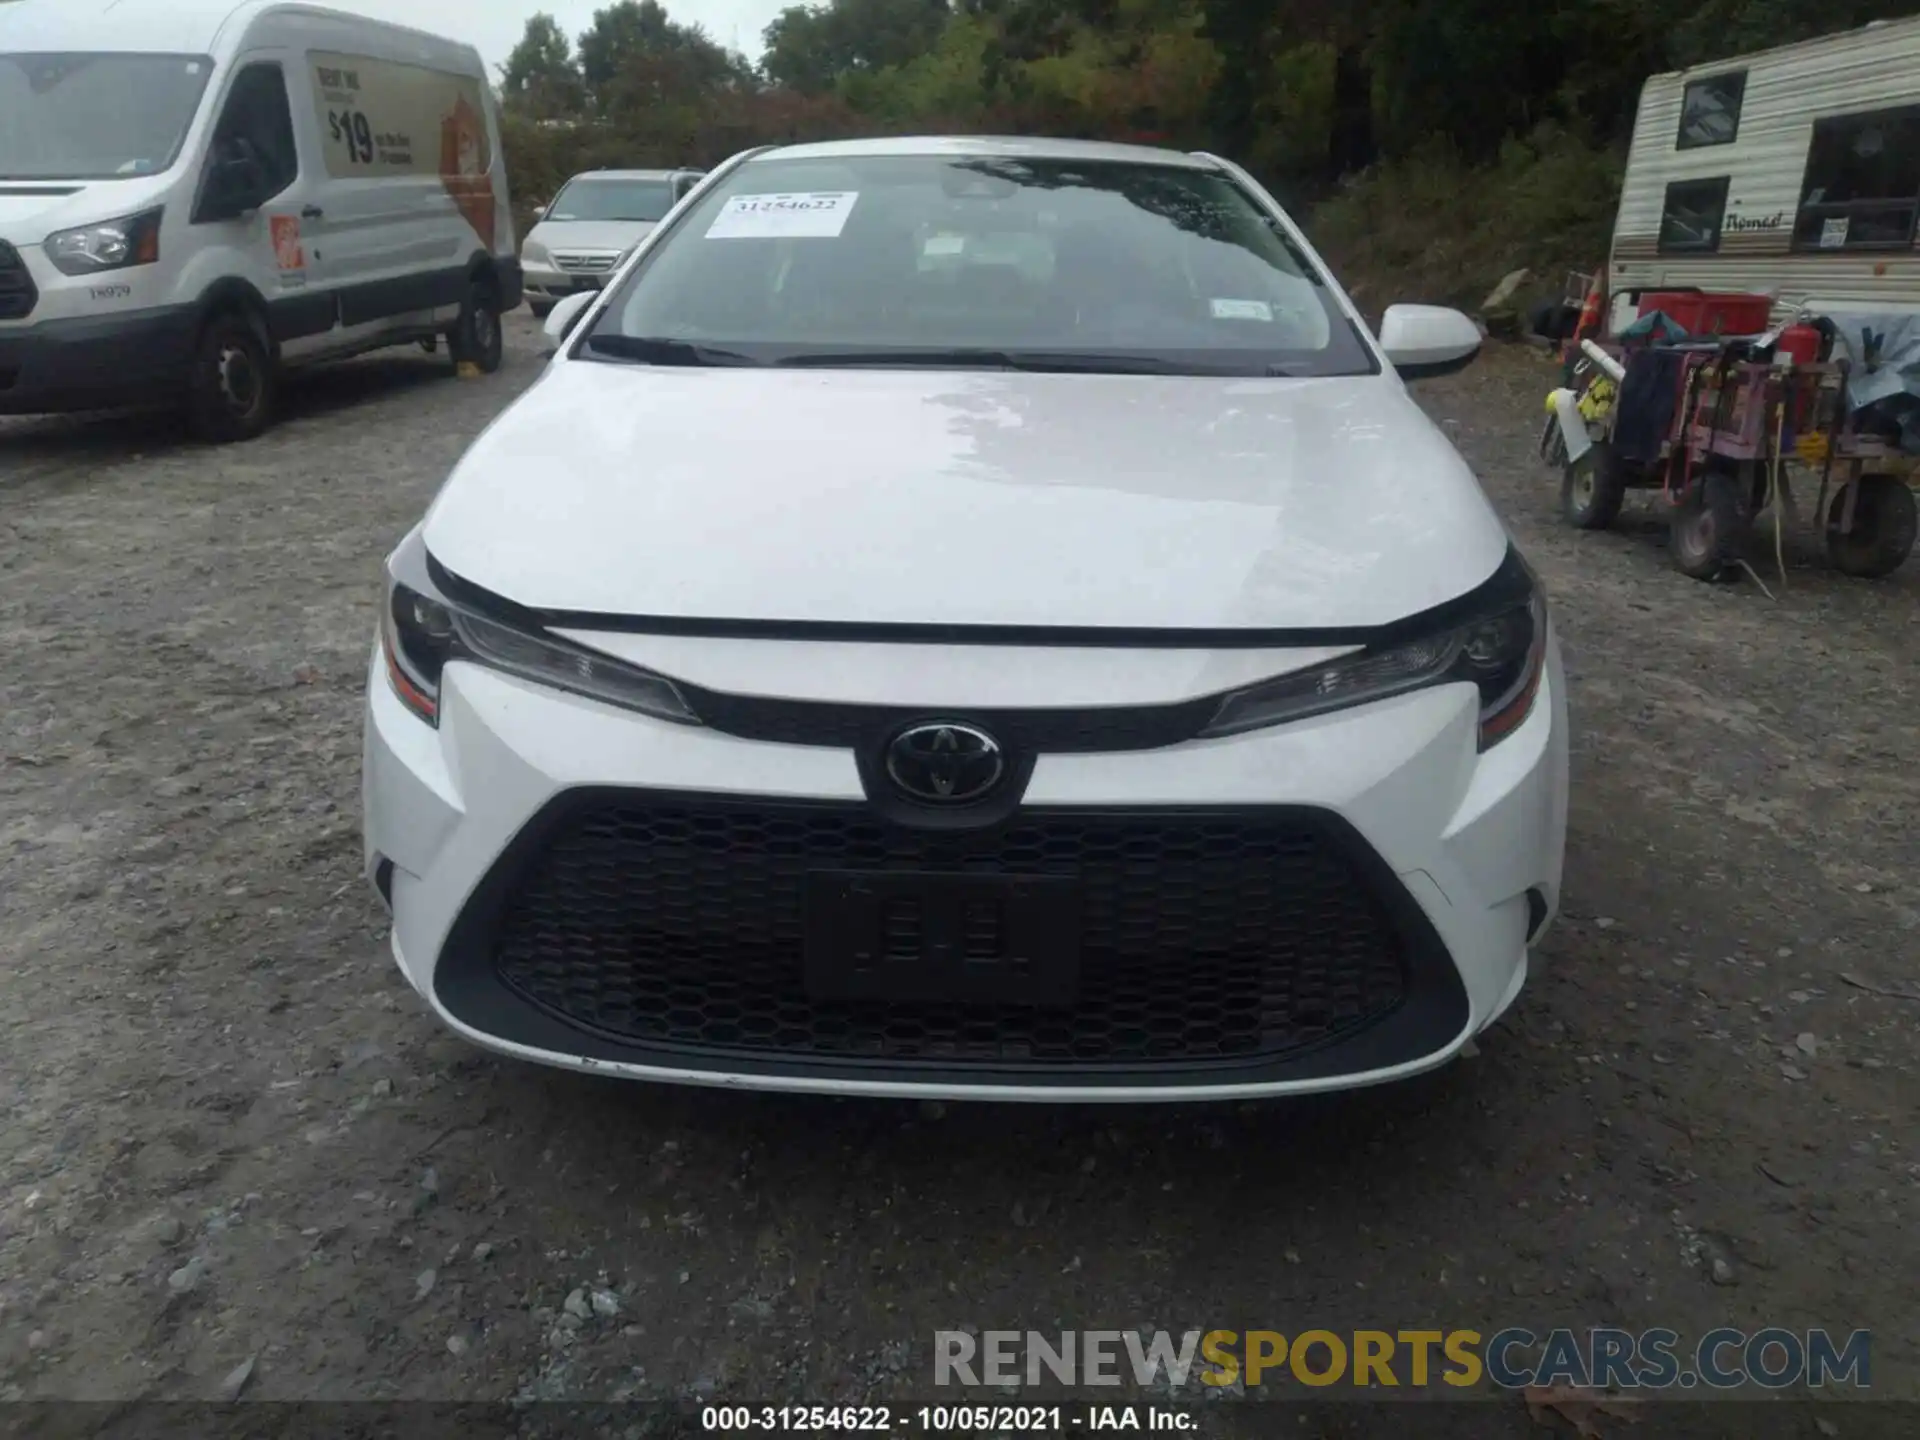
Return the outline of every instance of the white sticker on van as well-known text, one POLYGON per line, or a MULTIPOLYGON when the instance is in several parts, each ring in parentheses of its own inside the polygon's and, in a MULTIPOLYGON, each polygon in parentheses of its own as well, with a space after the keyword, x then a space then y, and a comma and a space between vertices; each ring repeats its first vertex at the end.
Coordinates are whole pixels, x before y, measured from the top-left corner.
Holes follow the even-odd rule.
POLYGON ((965 237, 960 235, 939 234, 927 237, 923 245, 923 254, 927 256, 948 256, 962 254, 965 248, 965 237))
POLYGON ((478 76, 356 55, 311 51, 308 56, 319 137, 327 171, 333 178, 376 179, 434 176, 489 251, 494 250, 499 207, 492 176, 494 159, 484 83, 478 76))
POLYGON ((1845 248, 1850 229, 1850 217, 1841 217, 1824 220, 1819 243, 1820 248, 1845 248))
POLYGON ((1215 298, 1211 300, 1212 318, 1226 320, 1250 320, 1271 323, 1273 319, 1272 307, 1264 301, 1245 299, 1215 298))
POLYGON ((729 199, 704 234, 709 239, 760 238, 834 238, 840 235, 858 198, 858 192, 800 192, 776 194, 737 195, 729 199))

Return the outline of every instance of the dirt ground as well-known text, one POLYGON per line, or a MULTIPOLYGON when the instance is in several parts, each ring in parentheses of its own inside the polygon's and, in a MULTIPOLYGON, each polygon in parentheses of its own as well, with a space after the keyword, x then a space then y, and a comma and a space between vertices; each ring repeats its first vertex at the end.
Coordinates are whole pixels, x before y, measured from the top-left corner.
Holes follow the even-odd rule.
MULTIPOLYGON (((1307 1106, 1061 1111, 758 1097, 619 1085, 495 1060, 440 1031, 398 977, 359 865, 359 724, 380 562, 466 444, 541 368, 524 313, 501 376, 464 382, 423 354, 365 361, 300 384, 287 423, 243 448, 195 448, 164 418, 0 423, 0 1398, 248 1398, 850 1400, 929 1395, 936 1329, 1625 1326, 1872 1329, 1874 1394, 1920 1400, 1918 1036, 1920 1032, 1920 561, 1885 583, 1845 580, 1797 544, 1785 584, 1702 586, 1669 568, 1662 527, 1642 508, 1605 536, 1564 529, 1531 447, 1552 368, 1534 353, 1508 349, 1422 393, 1486 481, 1554 597, 1571 675, 1577 763, 1565 909, 1518 1007, 1467 1059, 1421 1086, 1307 1106), (570 1321, 565 1302, 577 1287, 609 1298, 570 1321)), ((1526 1409, 1512 1396, 1488 1403, 1475 1434, 1525 1433, 1526 1409)))

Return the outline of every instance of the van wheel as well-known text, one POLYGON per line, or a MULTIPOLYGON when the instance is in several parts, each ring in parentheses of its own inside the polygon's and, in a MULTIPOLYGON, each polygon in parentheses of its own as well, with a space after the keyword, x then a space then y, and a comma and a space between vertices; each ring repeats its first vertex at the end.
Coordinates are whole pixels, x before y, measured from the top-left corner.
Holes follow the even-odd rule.
POLYGON ((221 444, 250 440, 262 433, 271 422, 276 386, 275 365, 262 329, 252 317, 237 311, 216 315, 203 329, 193 360, 189 381, 188 412, 193 432, 204 441, 221 444))
POLYGON ((528 303, 532 314, 537 319, 544 320, 554 310, 556 302, 548 300, 530 299, 528 303))
POLYGON ((448 336, 450 350, 457 365, 472 363, 483 373, 490 374, 500 370, 504 353, 504 341, 498 300, 491 282, 477 279, 471 283, 458 320, 448 336))

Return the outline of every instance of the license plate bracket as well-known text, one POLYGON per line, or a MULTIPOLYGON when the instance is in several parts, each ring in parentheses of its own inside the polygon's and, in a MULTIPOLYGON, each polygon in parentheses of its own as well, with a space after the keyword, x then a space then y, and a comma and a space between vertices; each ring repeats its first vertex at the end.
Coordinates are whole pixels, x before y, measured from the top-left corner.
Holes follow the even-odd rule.
POLYGON ((1079 992, 1082 890, 1076 877, 985 875, 963 873, 817 871, 808 874, 804 902, 803 966, 806 989, 816 999, 1062 1007, 1072 1005, 1079 992))

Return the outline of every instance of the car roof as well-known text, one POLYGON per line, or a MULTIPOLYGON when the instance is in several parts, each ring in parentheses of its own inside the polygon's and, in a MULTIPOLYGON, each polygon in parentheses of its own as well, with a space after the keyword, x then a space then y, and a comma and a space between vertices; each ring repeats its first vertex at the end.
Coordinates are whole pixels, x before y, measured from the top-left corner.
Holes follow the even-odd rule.
POLYGON ((809 143, 778 147, 757 153, 751 160, 876 157, 881 156, 954 156, 1096 161, 1158 165, 1199 170, 1218 170, 1218 163, 1209 156, 1144 145, 1037 137, 969 136, 904 136, 809 143))
POLYGON ((599 169, 577 173, 572 179, 638 179, 661 180, 683 175, 705 173, 696 169, 684 168, 680 169, 599 169))
POLYGON ((253 20, 274 12, 320 17, 471 53, 471 49, 430 33, 356 12, 292 0, 0 0, 0 50, 176 54, 215 54, 224 33, 231 44, 253 20))

